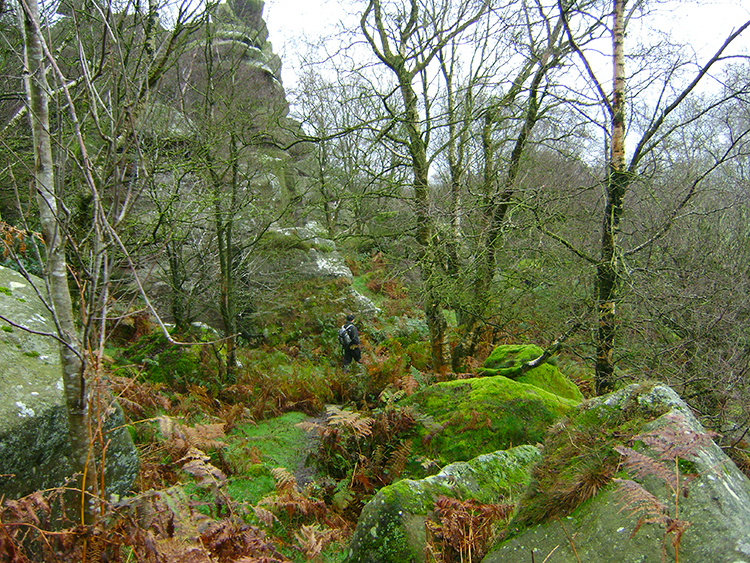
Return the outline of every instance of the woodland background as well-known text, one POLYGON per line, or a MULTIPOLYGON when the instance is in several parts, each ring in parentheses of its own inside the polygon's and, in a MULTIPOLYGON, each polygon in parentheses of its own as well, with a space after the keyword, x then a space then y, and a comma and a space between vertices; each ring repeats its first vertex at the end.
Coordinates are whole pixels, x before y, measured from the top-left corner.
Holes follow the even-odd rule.
MULTIPOLYGON (((73 428, 84 428, 87 382, 106 375, 113 381, 133 421, 169 414, 225 421, 224 433, 245 419, 257 421, 294 410, 316 416, 327 403, 352 403, 367 413, 392 417, 390 397, 425 383, 471 373, 497 343, 535 342, 559 356, 589 396, 646 378, 666 381, 732 446, 738 446, 750 427, 748 386, 750 95, 746 21, 716 38, 712 53, 697 53, 647 25, 661 3, 589 0, 359 2, 360 26, 322 44, 349 46, 323 60, 312 55, 290 109, 258 0, 211 3, 63 1, 59 4, 0 3, 2 90, 0 97, 0 211, 4 236, 4 265, 47 277, 66 354, 66 393, 80 401, 70 407, 73 428), (343 311, 336 292, 342 283, 291 280, 283 267, 270 274, 266 268, 290 242, 274 234, 280 228, 313 224, 345 254, 357 288, 377 303, 381 312, 363 321, 366 379, 338 371, 335 332, 343 311), (193 326, 197 320, 218 331, 193 326)), ((153 441, 153 426, 134 424, 134 434, 143 451, 142 491, 178 480, 169 468, 188 451, 153 441)), ((329 491, 329 500, 347 498, 337 516, 349 521, 379 481, 356 479, 358 462, 345 457, 343 470, 353 487, 329 491)), ((327 514, 324 503, 294 497, 287 501, 305 516, 327 514)), ((287 527, 285 541, 316 542, 296 525, 287 527)), ((348 417, 338 441, 363 438, 348 417)), ((77 442, 84 459, 89 437, 80 434, 77 442)), ((222 500, 214 517, 230 508, 222 500)))

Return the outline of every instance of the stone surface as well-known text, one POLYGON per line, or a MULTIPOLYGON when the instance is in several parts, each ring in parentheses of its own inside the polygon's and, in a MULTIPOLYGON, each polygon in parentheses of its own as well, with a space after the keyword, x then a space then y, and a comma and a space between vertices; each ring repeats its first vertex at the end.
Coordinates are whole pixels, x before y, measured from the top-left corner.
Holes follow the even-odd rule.
POLYGON ((277 283, 288 283, 300 280, 345 280, 341 287, 338 310, 350 310, 360 315, 370 315, 379 311, 374 303, 351 287, 352 273, 346 264, 343 255, 337 251, 334 241, 324 238, 314 224, 306 227, 271 229, 264 235, 260 245, 263 251, 254 265, 256 277, 260 279, 278 278, 277 283))
POLYGON ((439 474, 420 480, 403 480, 381 489, 365 507, 358 522, 346 559, 347 563, 413 563, 425 561, 426 532, 425 521, 432 517, 435 501, 441 496, 463 500, 474 499, 484 504, 515 502, 530 480, 530 468, 542 457, 535 446, 520 446, 507 451, 500 451, 480 456, 468 462, 458 462, 445 467, 439 474))
MULTIPOLYGON (((600 563, 657 563, 676 560, 672 545, 673 535, 665 535, 665 529, 656 524, 644 523, 631 539, 637 519, 625 510, 614 485, 610 484, 592 499, 584 503, 568 516, 529 528, 498 546, 485 557, 484 563, 529 563, 533 551, 536 560, 551 563, 576 563, 581 560, 600 563)), ((687 460, 698 477, 688 487, 689 494, 678 498, 679 518, 692 523, 683 535, 679 547, 679 561, 691 563, 750 563, 750 482, 718 447, 712 442, 687 460)), ((665 413, 640 427, 640 434, 670 427, 687 428, 695 432, 705 431, 682 400, 667 386, 633 386, 585 404, 578 415, 590 417, 614 409, 665 413)), ((661 480, 652 476, 636 480, 668 506, 674 516, 675 498, 661 480)), ((639 450, 654 457, 655 453, 642 444, 639 450)))
MULTIPOLYGON (((32 284, 15 271, 0 267, 0 311, 4 319, 0 321, 0 497, 16 498, 37 490, 60 486, 70 477, 68 430, 58 345, 52 337, 32 333, 12 325, 22 326, 39 333, 54 333, 53 317, 38 296, 32 284)), ((107 450, 105 473, 109 493, 123 495, 129 491, 138 469, 137 453, 125 427, 122 412, 115 403, 102 404, 101 411, 110 444, 107 450)), ((33 278, 34 286, 43 290, 45 286, 41 280, 33 278)))

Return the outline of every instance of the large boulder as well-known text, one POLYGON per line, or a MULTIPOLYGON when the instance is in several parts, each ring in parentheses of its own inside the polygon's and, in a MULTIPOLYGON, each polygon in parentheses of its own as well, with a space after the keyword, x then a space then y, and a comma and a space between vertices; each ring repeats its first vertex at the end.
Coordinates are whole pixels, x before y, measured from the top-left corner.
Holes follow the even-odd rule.
POLYGON ((705 432, 684 402, 669 388, 663 385, 629 386, 616 393, 587 402, 569 419, 557 425, 546 442, 544 460, 538 465, 529 495, 522 503, 516 522, 519 531, 515 536, 499 545, 483 559, 484 563, 528 563, 534 554, 536 560, 552 563, 575 563, 579 561, 656 563, 675 560, 674 544, 675 532, 690 523, 678 542, 680 560, 685 562, 750 563, 750 482, 712 440, 694 440, 694 433, 701 434, 705 432), (669 462, 656 472, 646 471, 667 447, 678 447, 679 462, 669 462), (657 499, 666 507, 665 512, 654 511, 647 515, 661 523, 637 520, 645 513, 635 514, 625 505, 654 507, 657 499), (684 485, 688 474, 697 476, 686 487, 684 494, 675 495, 667 483, 676 477, 678 470, 684 485), (641 470, 636 477, 622 470, 619 452, 627 452, 641 470), (623 492, 617 484, 609 482, 613 475, 636 482, 642 487, 623 492))
MULTIPOLYGON (((43 335, 56 332, 50 312, 38 296, 34 287, 44 290, 43 280, 31 277, 33 285, 17 272, 0 266, 0 310, 5 320, 0 320, 0 497, 17 498, 37 490, 62 486, 72 475, 68 429, 58 343, 51 337, 43 335)), ((110 442, 106 452, 105 475, 108 494, 124 495, 129 492, 138 470, 137 452, 125 427, 122 412, 114 402, 108 402, 101 407, 105 436, 110 442)))
POLYGON ((415 563, 425 561, 425 549, 427 542, 425 523, 434 517, 435 503, 442 496, 463 501, 474 500, 484 504, 503 503, 514 504, 530 481, 530 468, 542 458, 537 447, 527 445, 483 455, 468 462, 458 462, 447 466, 439 474, 420 480, 404 479, 381 489, 365 507, 358 522, 346 559, 348 563, 415 563))
POLYGON ((324 237, 320 228, 313 222, 304 227, 276 228, 269 229, 260 240, 258 253, 254 266, 254 277, 261 281, 270 285, 295 283, 304 280, 330 281, 336 282, 340 292, 336 299, 339 311, 348 310, 356 312, 360 315, 369 316, 380 311, 368 298, 359 293, 351 286, 353 275, 343 256, 336 248, 335 242, 324 237))
POLYGON ((524 444, 535 444, 543 440, 548 428, 564 415, 579 404, 580 400, 558 395, 554 389, 544 388, 543 382, 537 381, 536 385, 499 376, 483 377, 442 382, 423 389, 406 399, 404 404, 413 406, 422 415, 416 431, 418 435, 415 446, 419 453, 436 460, 439 465, 460 461, 466 461, 479 455, 524 444))

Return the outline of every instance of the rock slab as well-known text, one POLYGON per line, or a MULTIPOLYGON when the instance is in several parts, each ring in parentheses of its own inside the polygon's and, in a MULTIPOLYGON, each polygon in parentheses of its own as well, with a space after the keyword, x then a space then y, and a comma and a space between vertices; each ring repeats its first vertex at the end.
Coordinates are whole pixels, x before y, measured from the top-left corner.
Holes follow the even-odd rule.
MULTIPOLYGON (((0 496, 18 498, 37 490, 62 486, 71 476, 70 449, 58 344, 52 337, 42 335, 55 333, 52 315, 38 295, 35 287, 43 292, 45 284, 38 278, 30 277, 31 282, 13 270, 0 267, 0 346, 0 496), (18 327, 30 329, 33 333, 18 327)), ((106 452, 105 475, 108 494, 124 495, 129 492, 138 470, 137 452, 127 431, 121 409, 110 400, 101 408, 106 440, 110 441, 106 452)))

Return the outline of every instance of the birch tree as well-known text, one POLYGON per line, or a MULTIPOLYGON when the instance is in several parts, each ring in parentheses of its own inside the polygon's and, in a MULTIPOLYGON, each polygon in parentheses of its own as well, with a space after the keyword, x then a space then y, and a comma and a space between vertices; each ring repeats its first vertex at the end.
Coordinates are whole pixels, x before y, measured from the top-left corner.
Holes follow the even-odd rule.
POLYGON ((733 148, 742 143, 744 135, 733 139, 725 150, 713 156, 703 169, 696 174, 683 197, 667 215, 662 224, 647 240, 630 248, 624 248, 621 232, 621 224, 629 191, 641 174, 642 169, 662 143, 689 123, 696 121, 713 109, 725 103, 737 94, 721 96, 705 107, 698 107, 696 113, 687 120, 675 119, 677 111, 720 65, 733 58, 729 49, 750 26, 750 21, 745 22, 728 34, 716 51, 687 78, 681 80, 680 72, 686 64, 684 60, 664 58, 667 71, 662 77, 648 77, 649 82, 663 81, 655 90, 657 98, 653 106, 645 100, 627 100, 628 79, 625 62, 627 57, 626 40, 628 24, 636 11, 644 7, 644 3, 614 0, 610 3, 612 84, 611 94, 607 94, 604 84, 587 55, 572 36, 568 12, 558 0, 559 9, 566 23, 566 30, 582 64, 583 72, 594 88, 595 95, 609 120, 605 127, 608 151, 604 189, 604 201, 599 256, 587 254, 561 238, 556 239, 593 265, 596 270, 597 327, 596 338, 595 386, 597 394, 609 392, 615 388, 615 350, 620 314, 618 310, 626 265, 625 258, 643 250, 668 232, 682 209, 690 203, 702 180, 722 163, 733 157, 733 148), (643 122, 632 129, 641 131, 635 136, 631 157, 627 157, 626 143, 627 117, 636 101, 648 109, 643 122))
POLYGON ((65 400, 72 454, 71 458, 74 471, 84 476, 85 482, 80 486, 83 491, 91 489, 95 475, 93 471, 87 473, 87 459, 89 450, 87 390, 85 380, 85 363, 82 355, 80 339, 76 330, 72 302, 69 290, 67 266, 65 254, 66 226, 61 220, 60 205, 55 189, 55 177, 50 132, 47 66, 40 25, 39 8, 35 0, 22 0, 18 12, 23 33, 24 47, 25 81, 29 116, 34 142, 34 165, 33 178, 39 211, 41 229, 46 249, 45 278, 51 299, 60 347, 65 400))

